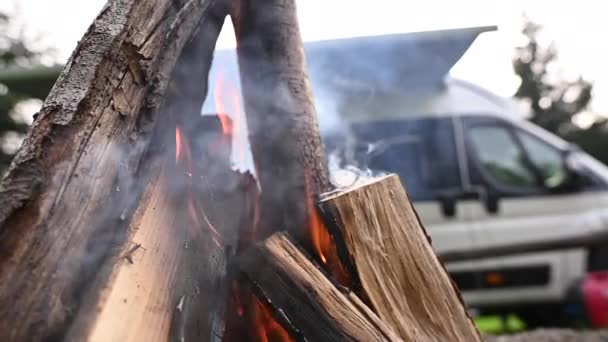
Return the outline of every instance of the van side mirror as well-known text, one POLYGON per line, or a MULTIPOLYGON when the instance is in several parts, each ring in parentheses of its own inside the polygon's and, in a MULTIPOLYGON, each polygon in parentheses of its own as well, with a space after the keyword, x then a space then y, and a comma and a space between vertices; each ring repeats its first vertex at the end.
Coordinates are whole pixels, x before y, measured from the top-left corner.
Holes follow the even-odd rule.
POLYGON ((455 217, 457 212, 456 205, 458 200, 479 200, 489 214, 497 214, 499 211, 499 201, 500 199, 498 195, 492 193, 488 193, 483 187, 476 187, 466 191, 451 191, 447 190, 440 193, 438 199, 440 206, 441 213, 446 217, 450 218, 455 217))
POLYGON ((444 197, 440 197, 439 201, 440 205, 441 213, 442 211, 443 216, 450 218, 455 217, 456 213, 456 198, 452 196, 446 196, 444 197))
POLYGON ((486 193, 481 199, 484 203, 485 208, 488 213, 494 215, 498 213, 499 211, 499 198, 500 197, 495 194, 490 194, 486 193))
POLYGON ((585 181, 583 169, 578 158, 578 153, 580 150, 577 146, 572 144, 563 153, 563 167, 566 174, 562 183, 552 189, 557 192, 568 192, 577 191, 585 181))

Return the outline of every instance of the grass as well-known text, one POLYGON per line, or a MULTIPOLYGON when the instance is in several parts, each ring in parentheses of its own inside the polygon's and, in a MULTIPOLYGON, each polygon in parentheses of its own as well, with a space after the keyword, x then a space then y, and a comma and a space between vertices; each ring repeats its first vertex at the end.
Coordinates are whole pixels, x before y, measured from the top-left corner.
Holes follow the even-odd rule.
POLYGON ((497 316, 479 316, 474 319, 476 325, 480 332, 487 334, 499 334, 520 332, 526 330, 526 325, 520 318, 515 315, 507 315, 504 319, 500 316, 496 315, 497 316))

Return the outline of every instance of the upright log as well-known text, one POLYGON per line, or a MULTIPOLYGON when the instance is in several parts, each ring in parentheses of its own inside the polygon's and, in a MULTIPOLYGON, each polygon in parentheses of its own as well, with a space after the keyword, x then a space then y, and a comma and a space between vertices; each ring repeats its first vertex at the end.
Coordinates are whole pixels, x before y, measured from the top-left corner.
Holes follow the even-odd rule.
POLYGON ((329 183, 312 95, 311 85, 307 73, 303 46, 297 19, 295 0, 239 0, 232 13, 237 39, 237 50, 251 146, 262 191, 261 203, 262 207, 261 227, 268 236, 274 229, 288 229, 298 241, 307 241, 305 197, 329 190, 329 183), (307 194, 305 181, 308 177, 311 183, 307 194))
POLYGON ((281 317, 285 317, 284 324, 291 328, 292 337, 297 341, 401 341, 392 331, 352 293, 339 291, 331 282, 284 233, 276 233, 255 246, 240 258, 240 267, 264 299, 279 312, 281 317))
POLYGON ((350 256, 349 262, 354 264, 361 287, 362 296, 367 299, 382 321, 393 328, 402 339, 408 341, 459 341, 466 342, 482 340, 467 312, 458 291, 432 249, 430 241, 418 217, 401 184, 397 175, 391 175, 372 180, 368 183, 322 196, 321 206, 337 234, 342 238, 350 256))
MULTIPOLYGON (((118 278, 114 268, 125 260, 125 252, 140 252, 152 246, 132 251, 137 241, 131 242, 130 222, 148 182, 157 182, 159 169, 150 166, 151 151, 147 148, 154 119, 163 102, 170 75, 183 48, 200 24, 207 33, 205 50, 200 55, 204 65, 208 65, 225 11, 212 0, 157 0, 153 1, 109 0, 79 44, 37 116, 22 146, 0 186, 0 341, 85 340, 90 337, 98 315, 111 295, 111 282, 118 278)), ((179 303, 172 297, 168 304, 172 309, 179 303)), ((156 230, 159 235, 147 241, 158 241, 164 231, 156 230)), ((155 270, 164 272, 165 281, 172 273, 166 270, 155 270)), ((157 305, 156 310, 170 310, 157 305)))

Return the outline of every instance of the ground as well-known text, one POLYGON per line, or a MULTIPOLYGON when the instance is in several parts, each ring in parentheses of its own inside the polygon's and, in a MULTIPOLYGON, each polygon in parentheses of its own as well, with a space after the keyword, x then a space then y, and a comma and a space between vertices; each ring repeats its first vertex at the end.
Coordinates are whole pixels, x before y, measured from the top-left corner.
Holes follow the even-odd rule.
POLYGON ((608 330, 594 331, 579 331, 564 329, 540 329, 534 331, 510 335, 494 336, 486 336, 486 342, 608 342, 608 330))

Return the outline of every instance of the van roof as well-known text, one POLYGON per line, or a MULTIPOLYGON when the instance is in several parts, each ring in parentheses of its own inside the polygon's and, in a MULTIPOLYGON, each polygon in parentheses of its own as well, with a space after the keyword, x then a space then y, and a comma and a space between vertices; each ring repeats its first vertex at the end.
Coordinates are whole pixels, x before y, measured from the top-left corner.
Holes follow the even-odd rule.
POLYGON ((468 49, 480 33, 496 30, 495 26, 466 28, 351 38, 305 43, 305 49, 311 76, 312 82, 321 85, 348 89, 349 84, 356 87, 359 83, 379 90, 388 89, 399 89, 426 86, 437 86, 468 49))
MULTIPOLYGON (((439 117, 483 114, 484 115, 509 116, 513 119, 522 118, 521 110, 516 101, 498 96, 475 84, 449 76, 445 78, 443 86, 432 89, 412 89, 408 91, 400 91, 372 92, 355 96, 350 96, 347 100, 341 101, 338 111, 344 119, 350 122, 358 122, 401 119, 424 117, 439 117)), ((318 103, 320 115, 323 114, 324 103, 318 103)))
MULTIPOLYGON (((496 26, 483 26, 466 28, 350 38, 310 42, 304 44, 311 79, 315 93, 329 92, 334 96, 345 96, 372 89, 379 92, 391 90, 407 90, 424 88, 431 89, 442 86, 447 73, 462 56, 480 33, 496 30, 496 26)), ((216 51, 209 78, 210 84, 214 84, 219 74, 226 80, 232 80, 240 88, 236 53, 234 49, 216 51)), ((213 111, 213 87, 210 87, 210 92, 203 111, 213 111)))

